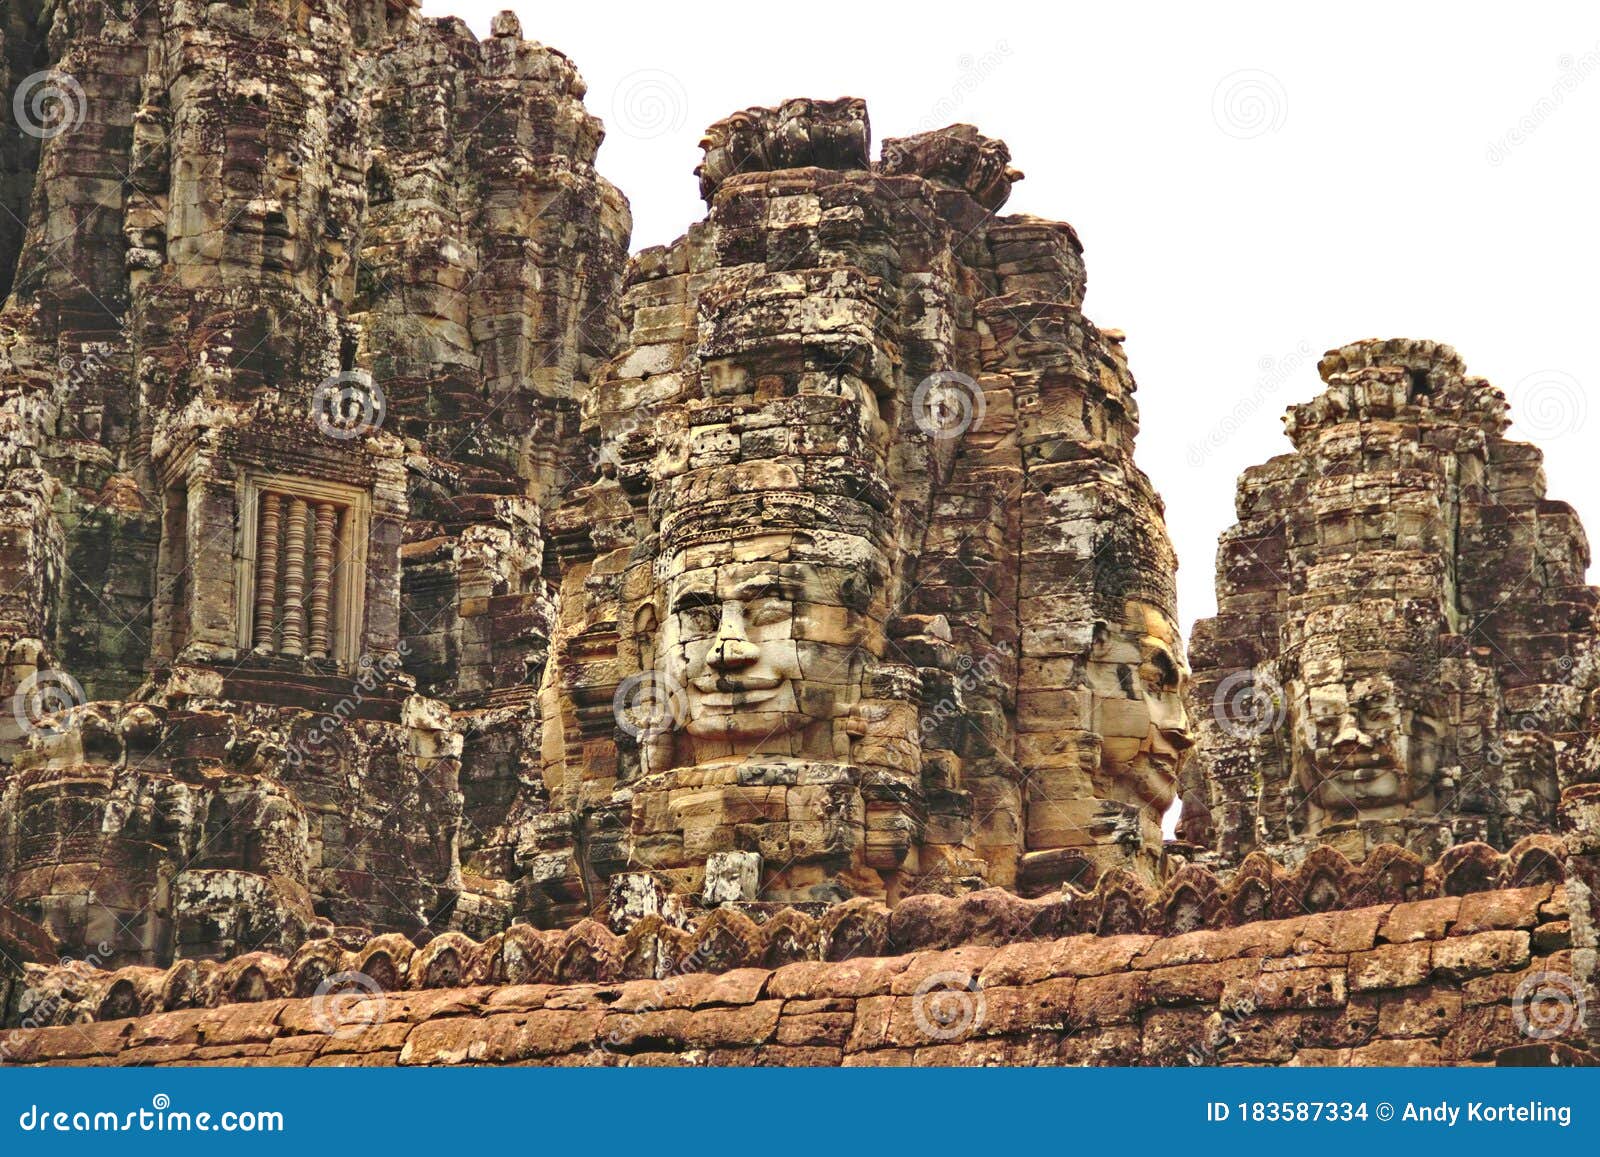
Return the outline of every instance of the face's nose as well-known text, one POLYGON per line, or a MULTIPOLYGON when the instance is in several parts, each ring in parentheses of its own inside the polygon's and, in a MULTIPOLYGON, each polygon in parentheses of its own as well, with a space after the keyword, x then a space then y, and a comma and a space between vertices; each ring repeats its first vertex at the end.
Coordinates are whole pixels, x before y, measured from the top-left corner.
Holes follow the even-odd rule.
POLYGON ((1359 728, 1353 715, 1347 713, 1341 717, 1339 729, 1331 745, 1335 751, 1344 750, 1358 750, 1370 747, 1372 742, 1369 736, 1359 728))
POLYGON ((1168 745, 1174 750, 1181 753, 1195 746, 1196 738, 1188 728, 1186 718, 1181 718, 1177 724, 1161 727, 1161 735, 1168 745))
POLYGON ((723 605, 717 631, 707 656, 707 664, 715 670, 729 672, 746 668, 756 663, 760 656, 759 648, 748 640, 745 629, 742 603, 730 602, 723 605))
POLYGON ((1196 740, 1189 727, 1188 714, 1181 695, 1174 691, 1151 697, 1148 701, 1151 719, 1163 742, 1175 752, 1182 753, 1195 745, 1196 740))

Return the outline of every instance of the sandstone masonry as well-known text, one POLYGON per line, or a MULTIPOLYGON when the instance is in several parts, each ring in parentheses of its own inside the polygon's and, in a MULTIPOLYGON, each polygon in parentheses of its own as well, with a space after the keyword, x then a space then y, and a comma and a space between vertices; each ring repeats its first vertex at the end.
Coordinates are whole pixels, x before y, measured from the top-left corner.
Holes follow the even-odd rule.
POLYGON ((0 142, 0 713, 0 1063, 439 1064, 1568 1064, 1593 1060, 1600 841, 1600 675, 1587 544, 1573 509, 1546 496, 1537 448, 1506 439, 1505 398, 1443 344, 1405 339, 1353 342, 1322 359, 1323 394, 1289 411, 1292 451, 1246 473, 1218 559, 1218 612, 1184 648, 1162 502, 1133 458, 1140 417, 1121 335, 1086 319, 1083 247, 1069 224, 1002 212, 1019 173, 1006 145, 965 124, 874 143, 862 100, 799 98, 735 113, 707 129, 697 177, 707 213, 675 242, 630 256, 628 202, 593 167, 603 133, 574 65, 501 13, 486 40, 405 0, 257 0, 247 5, 21 0, 0 16, 0 93, 17 124, 0 142), (1182 794, 1180 840, 1163 841, 1162 818, 1182 794))

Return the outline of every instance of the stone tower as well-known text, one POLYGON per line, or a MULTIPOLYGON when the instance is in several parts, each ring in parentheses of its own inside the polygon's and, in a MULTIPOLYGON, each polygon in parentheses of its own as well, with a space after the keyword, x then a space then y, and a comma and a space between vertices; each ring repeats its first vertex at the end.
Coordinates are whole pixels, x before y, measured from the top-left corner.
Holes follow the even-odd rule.
POLYGON ((1318 364, 1326 389, 1318 399, 1290 408, 1285 424, 1295 451, 1246 472, 1238 487, 1238 524, 1223 535, 1217 559, 1218 615, 1195 629, 1191 707, 1202 742, 1185 780, 1185 838, 1212 846, 1225 864, 1259 848, 1296 860, 1317 844, 1333 845, 1356 861, 1381 842, 1397 843, 1430 860, 1453 845, 1478 840, 1506 850, 1524 835, 1553 831, 1561 791, 1597 778, 1594 738, 1596 590, 1584 584, 1589 548, 1572 508, 1547 497, 1539 450, 1506 437, 1507 407, 1501 392, 1472 375, 1452 348, 1424 340, 1361 341, 1331 352, 1318 364))
POLYGON ((626 203, 591 167, 602 128, 582 107, 583 83, 565 57, 523 38, 508 15, 481 44, 459 20, 425 20, 400 0, 272 0, 241 6, 75 0, 6 8, 6 107, 24 109, 23 133, 0 154, 0 200, 26 206, 26 232, 0 230, 7 299, 0 313, 0 436, 5 467, 0 538, 0 689, 11 706, 0 742, 0 886, 19 915, 44 927, 66 951, 141 963, 296 945, 316 925, 435 931, 458 920, 507 919, 504 901, 469 868, 516 791, 545 655, 552 611, 542 572, 542 507, 564 484, 556 448, 576 435, 580 389, 614 342, 613 304, 631 229, 626 203))
POLYGON ((1156 495, 1131 458, 1138 417, 1119 335, 1098 330, 1080 313, 1085 277, 1078 240, 1068 225, 998 213, 1016 179, 1005 146, 964 125, 886 143, 874 164, 863 102, 844 98, 746 110, 710 127, 699 177, 710 215, 675 243, 635 258, 621 305, 628 336, 590 394, 583 427, 594 476, 547 524, 561 574, 560 621, 544 689, 545 791, 525 829, 526 909, 542 922, 566 922, 595 904, 606 880, 648 871, 676 892, 756 903, 818 903, 996 884, 1036 892, 1119 868, 1153 881, 1161 872, 1160 820, 1190 741, 1180 691, 1187 674, 1174 616, 1174 563, 1156 495))
POLYGON ((1017 178, 1005 146, 963 125, 890 142, 874 162, 862 102, 798 100, 734 115, 709 129, 699 179, 710 212, 682 240, 627 261, 627 203, 592 168, 602 134, 573 65, 500 15, 488 40, 394 0, 265 0, 248 9, 79 1, 18 9, 3 25, 7 94, 44 113, 1 153, 0 197, 26 208, 27 229, 0 233, 9 296, 0 312, 0 432, 6 469, 0 528, 0 689, 14 706, 0 732, 0 879, 14 913, 67 950, 130 966, 287 948, 315 934, 495 935, 517 920, 566 927, 643 884, 703 903, 814 904, 1001 885, 1033 894, 1123 871, 1150 885, 1165 873, 1160 825, 1189 745, 1172 557, 1157 496, 1132 459, 1138 417, 1120 336, 1084 319, 1082 249, 1069 225, 999 212, 1017 178))

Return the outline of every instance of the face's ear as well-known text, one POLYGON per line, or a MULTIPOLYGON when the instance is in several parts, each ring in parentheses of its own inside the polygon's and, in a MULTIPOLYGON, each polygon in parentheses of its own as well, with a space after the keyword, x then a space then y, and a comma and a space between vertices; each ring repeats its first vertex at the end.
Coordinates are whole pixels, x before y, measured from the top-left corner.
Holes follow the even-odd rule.
POLYGON ((858 571, 850 574, 841 582, 840 589, 841 600, 847 609, 864 615, 871 606, 873 584, 870 576, 858 571))
POLYGON ((1299 781, 1299 777, 1291 773, 1282 790, 1286 819, 1291 831, 1297 834, 1304 834, 1309 828, 1309 818, 1310 798, 1309 793, 1299 781))
POLYGON ((647 601, 638 607, 634 617, 633 633, 642 669, 648 670, 653 667, 662 627, 657 606, 654 601, 647 601))
POLYGON ((1436 752, 1442 745, 1443 737, 1441 729, 1431 714, 1424 712, 1418 712, 1411 715, 1409 727, 1410 736, 1414 742, 1431 746, 1436 752))

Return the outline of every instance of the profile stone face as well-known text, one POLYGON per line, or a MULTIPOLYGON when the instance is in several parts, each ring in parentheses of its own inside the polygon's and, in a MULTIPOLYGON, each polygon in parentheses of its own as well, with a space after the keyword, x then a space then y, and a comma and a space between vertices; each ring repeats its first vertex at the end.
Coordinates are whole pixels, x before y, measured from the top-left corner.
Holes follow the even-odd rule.
POLYGON ((1096 622, 1087 678, 1093 699, 1093 724, 1101 743, 1100 773, 1096 776, 1098 794, 1136 806, 1147 806, 1164 815, 1175 799, 1178 772, 1193 741, 1185 702, 1189 673, 1177 627, 1167 611, 1138 600, 1129 600, 1120 620, 1096 622))

